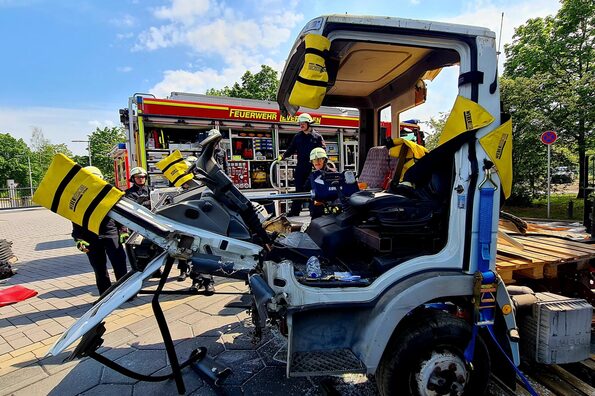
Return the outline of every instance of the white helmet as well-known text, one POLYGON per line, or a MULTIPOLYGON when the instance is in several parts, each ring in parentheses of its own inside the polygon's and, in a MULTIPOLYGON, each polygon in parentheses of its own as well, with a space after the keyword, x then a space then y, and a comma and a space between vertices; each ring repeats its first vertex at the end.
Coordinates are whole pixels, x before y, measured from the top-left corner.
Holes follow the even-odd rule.
POLYGON ((298 123, 302 123, 305 122, 311 124, 314 122, 312 117, 307 113, 303 113, 298 116, 298 123))
POLYGON ((88 170, 90 173, 102 179, 104 179, 104 177, 102 173, 97 167, 93 166, 87 166, 82 169, 84 169, 88 170))
POLYGON ((130 176, 132 177, 136 175, 147 175, 147 171, 144 168, 140 167, 134 167, 130 172, 130 176))
POLYGON ((197 161, 197 157, 192 155, 190 155, 184 159, 184 161, 189 168, 193 163, 197 161))
POLYGON ((147 176, 147 173, 145 169, 141 167, 134 167, 130 172, 130 176, 129 180, 131 183, 135 183, 134 176, 140 175, 141 176, 147 176))

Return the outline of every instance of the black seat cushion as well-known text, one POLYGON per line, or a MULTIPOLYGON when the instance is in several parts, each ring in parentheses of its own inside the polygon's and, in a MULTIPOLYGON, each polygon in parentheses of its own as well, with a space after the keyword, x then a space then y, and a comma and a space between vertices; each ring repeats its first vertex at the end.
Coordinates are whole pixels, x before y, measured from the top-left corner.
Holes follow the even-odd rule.
POLYGON ((407 203, 410 199, 401 195, 385 192, 380 192, 360 191, 351 195, 348 201, 351 206, 359 210, 375 210, 385 208, 398 206, 407 203))
POLYGON ((428 226, 440 207, 439 201, 432 199, 424 199, 423 195, 413 198, 386 192, 374 193, 366 191, 361 191, 352 195, 349 199, 349 203, 360 216, 362 218, 370 220, 374 218, 376 222, 383 226, 389 227, 393 229, 398 228, 413 233, 417 233, 428 226))

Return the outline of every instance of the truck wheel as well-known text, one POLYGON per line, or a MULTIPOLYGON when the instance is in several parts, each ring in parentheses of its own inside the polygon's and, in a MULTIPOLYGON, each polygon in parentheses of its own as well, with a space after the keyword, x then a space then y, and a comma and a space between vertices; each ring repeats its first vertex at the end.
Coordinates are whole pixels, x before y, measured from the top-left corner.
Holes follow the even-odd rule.
POLYGON ((490 362, 488 351, 481 337, 477 337, 472 370, 465 364, 464 351, 471 338, 471 326, 463 320, 441 311, 435 311, 413 318, 392 340, 384 354, 376 373, 376 379, 381 395, 483 395, 489 378, 490 362))

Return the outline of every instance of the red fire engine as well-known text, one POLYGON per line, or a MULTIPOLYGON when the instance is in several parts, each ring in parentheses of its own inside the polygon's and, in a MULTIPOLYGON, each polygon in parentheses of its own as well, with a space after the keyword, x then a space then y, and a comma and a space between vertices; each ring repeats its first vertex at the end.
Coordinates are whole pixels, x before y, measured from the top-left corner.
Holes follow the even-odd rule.
MULTIPOLYGON (((185 156, 200 154, 200 142, 211 128, 217 128, 224 137, 221 148, 225 154, 228 175, 239 188, 246 190, 266 190, 272 188, 269 179, 270 166, 274 159, 287 148, 292 138, 299 131, 297 116, 285 117, 281 115, 276 102, 173 92, 169 98, 161 99, 145 94, 136 94, 130 98, 128 108, 120 110, 120 118, 127 131, 126 148, 120 146, 113 151, 116 173, 116 185, 123 189, 128 188, 128 171, 135 166, 141 166, 149 172, 150 185, 157 188, 168 186, 168 182, 154 165, 177 148, 185 156)), ((303 109, 315 119, 314 128, 325 137, 329 159, 341 170, 358 170, 358 134, 359 120, 357 110, 322 107, 316 110, 303 109)), ((290 159, 288 167, 280 171, 279 180, 290 188, 294 163, 290 159)), ((391 130, 389 122, 382 122, 384 136, 390 136, 391 130)), ((411 124, 412 129, 417 127, 417 136, 421 136, 417 125, 411 124)))

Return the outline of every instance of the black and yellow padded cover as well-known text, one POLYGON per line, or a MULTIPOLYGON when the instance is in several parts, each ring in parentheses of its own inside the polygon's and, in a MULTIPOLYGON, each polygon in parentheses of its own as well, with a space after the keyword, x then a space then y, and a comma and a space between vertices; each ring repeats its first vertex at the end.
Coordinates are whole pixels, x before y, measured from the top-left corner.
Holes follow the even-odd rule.
POLYGON ((156 165, 163 173, 166 178, 177 187, 181 187, 185 183, 193 179, 193 175, 187 173, 189 167, 179 150, 175 150, 172 154, 158 162, 156 165))
POLYGON ((327 90, 328 79, 328 75, 326 67, 326 60, 327 54, 330 47, 330 40, 321 35, 313 34, 309 34, 305 36, 305 51, 304 64, 299 74, 291 92, 288 100, 291 105, 318 109, 321 105, 327 90))
POLYGON ((495 119, 490 113, 477 103, 461 96, 457 96, 456 100, 439 138, 438 147, 455 137, 463 133, 481 128, 491 124, 495 119))
POLYGON ((33 201, 79 225, 86 229, 98 234, 101 223, 111 209, 124 194, 124 193, 74 162, 63 154, 56 154, 50 166, 33 197, 33 201))
POLYGON ((395 172, 399 171, 399 182, 403 180, 403 177, 408 169, 415 164, 416 161, 429 152, 426 148, 411 141, 401 138, 392 138, 392 146, 389 150, 389 155, 395 158, 399 158, 399 161, 403 161, 402 165, 398 163, 395 172))
POLYGON ((483 137, 479 139, 481 145, 495 165, 497 171, 500 179, 505 198, 508 198, 511 194, 513 174, 512 167, 512 119, 510 119, 503 124, 483 137))

